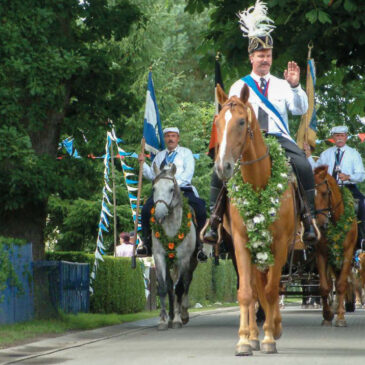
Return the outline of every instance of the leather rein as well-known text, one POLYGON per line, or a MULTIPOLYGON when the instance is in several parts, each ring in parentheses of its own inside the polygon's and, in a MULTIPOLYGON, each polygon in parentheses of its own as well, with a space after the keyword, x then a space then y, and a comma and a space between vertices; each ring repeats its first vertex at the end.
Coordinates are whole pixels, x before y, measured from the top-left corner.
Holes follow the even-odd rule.
MULTIPOLYGON (((167 176, 157 176, 153 181, 153 185, 160 180, 171 180, 174 184, 174 190, 175 188, 175 191, 178 186, 175 178, 167 176)), ((161 203, 165 205, 169 212, 172 208, 171 204, 172 204, 173 199, 172 198, 169 204, 165 201, 166 200, 160 199, 154 202, 155 207, 157 203, 161 203)))

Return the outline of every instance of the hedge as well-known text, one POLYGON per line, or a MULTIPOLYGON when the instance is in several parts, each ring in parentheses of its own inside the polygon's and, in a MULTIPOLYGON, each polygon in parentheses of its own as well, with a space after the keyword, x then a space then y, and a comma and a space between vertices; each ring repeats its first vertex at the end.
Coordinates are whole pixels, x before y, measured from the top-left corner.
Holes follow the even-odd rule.
POLYGON ((237 291, 236 286, 237 280, 235 271, 231 260, 220 260, 219 265, 214 264, 213 259, 209 259, 207 263, 198 264, 197 269, 195 270, 189 292, 190 305, 192 306, 197 303, 204 304, 219 302, 235 302, 237 297, 237 291))
MULTIPOLYGON (((141 263, 137 265, 136 269, 131 269, 131 263, 129 258, 116 258, 108 256, 103 256, 104 262, 100 261, 97 271, 96 278, 93 285, 94 294, 90 298, 90 311, 94 313, 132 313, 142 311, 145 307, 146 303, 144 286, 144 282, 141 263)), ((51 252, 46 255, 47 260, 54 261, 65 261, 85 263, 89 263, 91 268, 94 263, 94 255, 80 252, 51 252)))
MULTIPOLYGON (((144 283, 141 264, 137 266, 136 270, 131 269, 130 258, 116 258, 109 256, 103 256, 104 262, 100 262, 97 272, 96 279, 93 286, 94 293, 91 297, 91 306, 90 310, 95 313, 128 313, 142 311, 145 307, 146 302, 144 288, 144 283)), ((200 263, 195 270, 189 292, 190 307, 198 303, 204 305, 217 302, 236 302, 236 286, 237 280, 235 271, 231 260, 220 260, 220 265, 214 265, 213 259, 209 259, 207 263, 200 263)), ((88 262, 91 268, 94 262, 94 255, 80 252, 56 252, 52 253, 47 253, 47 260, 61 260, 75 262, 88 262)))

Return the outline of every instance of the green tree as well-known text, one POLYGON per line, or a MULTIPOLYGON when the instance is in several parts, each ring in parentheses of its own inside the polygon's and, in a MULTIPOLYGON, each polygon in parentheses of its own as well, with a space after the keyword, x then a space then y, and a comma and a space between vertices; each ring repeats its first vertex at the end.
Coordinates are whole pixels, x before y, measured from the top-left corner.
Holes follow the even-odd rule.
MULTIPOLYGON (((134 100, 128 89, 132 75, 118 42, 129 33, 130 27, 140 16, 138 8, 126 0, 90 0, 86 2, 75 0, 9 0, 0 2, 0 44, 0 110, 1 116, 0 141, 0 232, 4 235, 23 238, 33 243, 34 259, 41 259, 44 254, 43 238, 46 219, 48 196, 56 192, 73 200, 80 192, 76 193, 71 174, 65 179, 59 174, 60 166, 56 159, 59 140, 62 134, 72 135, 80 142, 84 137, 92 143, 79 149, 86 153, 92 153, 92 146, 103 146, 107 117, 124 124, 121 115, 129 115, 134 105, 134 100)), ((80 189, 86 191, 87 185, 80 189)), ((83 166, 87 170, 87 161, 83 166)))

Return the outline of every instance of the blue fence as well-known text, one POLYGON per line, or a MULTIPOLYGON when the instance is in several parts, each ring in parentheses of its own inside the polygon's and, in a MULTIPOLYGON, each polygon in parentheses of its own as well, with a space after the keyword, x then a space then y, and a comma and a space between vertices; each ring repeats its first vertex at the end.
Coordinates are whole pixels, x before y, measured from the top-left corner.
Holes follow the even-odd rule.
POLYGON ((63 312, 68 313, 89 312, 89 264, 68 262, 64 261, 39 261, 33 263, 34 272, 43 277, 45 283, 43 284, 49 288, 43 288, 43 294, 40 294, 47 300, 51 302, 44 305, 50 304, 56 309, 61 309, 63 312))
POLYGON ((0 324, 10 324, 16 322, 24 321, 32 319, 34 314, 33 295, 32 269, 31 265, 32 259, 32 247, 31 243, 23 245, 2 245, 5 252, 8 257, 10 262, 21 285, 21 290, 15 286, 11 286, 8 279, 7 286, 3 292, 0 292, 0 324))

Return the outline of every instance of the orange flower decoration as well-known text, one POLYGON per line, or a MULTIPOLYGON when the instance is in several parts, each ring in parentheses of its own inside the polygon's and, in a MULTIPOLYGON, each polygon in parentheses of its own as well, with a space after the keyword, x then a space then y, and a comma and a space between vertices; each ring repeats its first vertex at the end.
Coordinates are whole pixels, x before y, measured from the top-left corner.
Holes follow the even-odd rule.
POLYGON ((192 216, 191 212, 188 212, 187 217, 187 218, 191 219, 192 217, 192 216))
POLYGON ((154 214, 155 213, 155 209, 153 206, 150 211, 151 214, 154 214))
POLYGON ((180 233, 178 236, 178 237, 181 241, 184 237, 185 236, 184 233, 180 233))
POLYGON ((155 232, 155 236, 156 238, 160 238, 160 233, 159 232, 155 232))
POLYGON ((175 254, 173 253, 169 253, 168 256, 171 260, 172 259, 175 257, 175 254))
POLYGON ((152 216, 150 220, 153 224, 155 222, 155 218, 153 217, 152 216))
POLYGON ((187 224, 188 228, 189 227, 191 226, 191 222, 190 220, 187 224))
POLYGON ((175 248, 175 244, 172 242, 173 243, 168 243, 168 247, 171 251, 172 250, 175 248))

